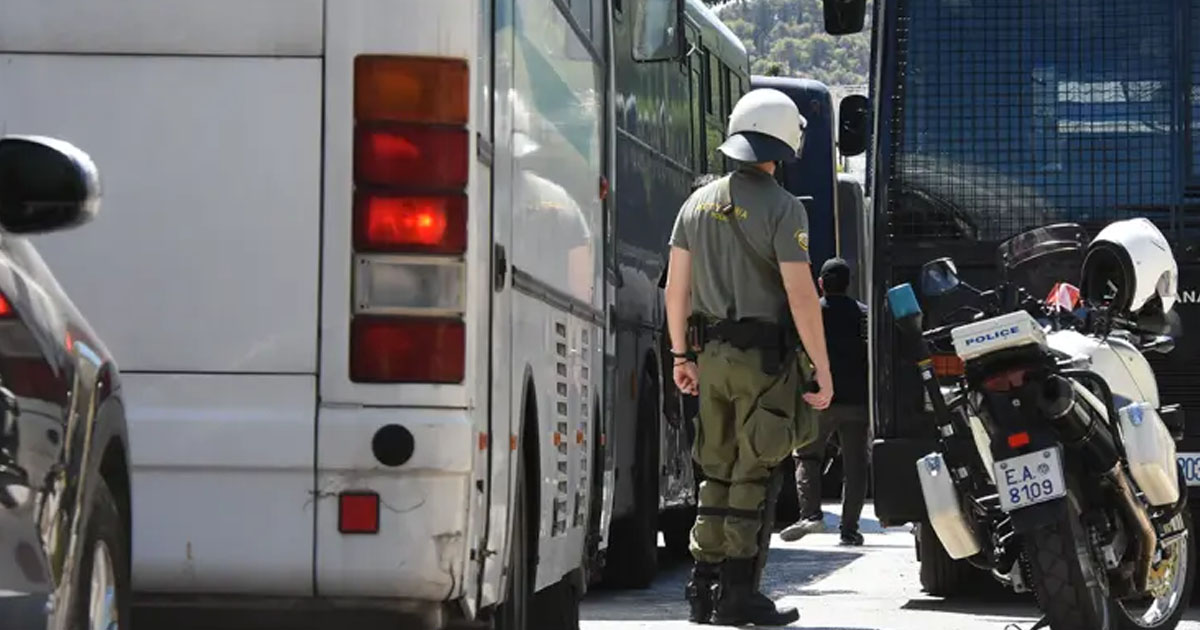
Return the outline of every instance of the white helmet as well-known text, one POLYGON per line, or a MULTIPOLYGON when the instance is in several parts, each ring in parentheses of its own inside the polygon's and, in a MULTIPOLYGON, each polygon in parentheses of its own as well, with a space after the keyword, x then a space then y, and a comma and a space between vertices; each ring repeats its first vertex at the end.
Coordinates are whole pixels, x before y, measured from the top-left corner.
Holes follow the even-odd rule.
POLYGON ((758 88, 750 91, 738 101, 729 117, 728 138, 718 149, 731 159, 748 163, 769 162, 794 159, 799 156, 803 148, 807 122, 791 98, 778 90, 767 88, 758 88))
POLYGON ((1167 239, 1152 222, 1143 217, 1111 223, 1103 229, 1089 245, 1083 266, 1082 294, 1089 300, 1106 302, 1117 312, 1137 313, 1151 303, 1164 314, 1170 312, 1177 299, 1178 268, 1167 239))

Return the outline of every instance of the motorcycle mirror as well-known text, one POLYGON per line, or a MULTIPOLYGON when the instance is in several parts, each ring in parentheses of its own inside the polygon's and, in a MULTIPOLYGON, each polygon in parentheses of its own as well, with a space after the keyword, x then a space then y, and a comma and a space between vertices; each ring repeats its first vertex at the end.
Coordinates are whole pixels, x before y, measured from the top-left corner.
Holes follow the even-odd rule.
POLYGON ((951 258, 946 257, 927 262, 920 271, 919 284, 922 295, 929 297, 937 297, 946 295, 952 292, 962 284, 957 274, 956 266, 951 258))
POLYGON ((1156 337, 1147 344, 1142 347, 1142 350, 1146 352, 1156 352, 1162 354, 1168 354, 1174 350, 1175 346, 1175 340, 1171 337, 1166 335, 1156 336, 1156 337))

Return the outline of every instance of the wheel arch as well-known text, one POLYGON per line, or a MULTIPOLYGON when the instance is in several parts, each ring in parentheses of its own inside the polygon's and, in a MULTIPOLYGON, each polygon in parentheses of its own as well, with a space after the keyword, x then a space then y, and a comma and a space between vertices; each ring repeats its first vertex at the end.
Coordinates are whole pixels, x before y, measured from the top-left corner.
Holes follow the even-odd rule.
POLYGON ((541 499, 541 457, 539 436, 540 432, 537 389, 531 366, 526 366, 522 380, 520 432, 518 436, 518 453, 525 465, 525 475, 523 481, 527 493, 526 512, 526 551, 532 570, 529 575, 534 586, 538 577, 538 543, 540 539, 541 517, 543 510, 541 499))

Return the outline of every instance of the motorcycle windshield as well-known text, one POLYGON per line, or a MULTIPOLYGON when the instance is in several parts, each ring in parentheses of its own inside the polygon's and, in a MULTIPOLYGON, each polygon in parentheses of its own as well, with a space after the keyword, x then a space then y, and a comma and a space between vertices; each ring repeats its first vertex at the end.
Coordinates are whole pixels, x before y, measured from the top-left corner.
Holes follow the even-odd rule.
POLYGON ((1035 228, 1019 234, 1000 244, 997 253, 998 266, 1004 278, 1023 287, 1037 297, 1045 296, 1055 284, 1061 282, 1078 283, 1088 236, 1078 224, 1064 223, 1035 228))

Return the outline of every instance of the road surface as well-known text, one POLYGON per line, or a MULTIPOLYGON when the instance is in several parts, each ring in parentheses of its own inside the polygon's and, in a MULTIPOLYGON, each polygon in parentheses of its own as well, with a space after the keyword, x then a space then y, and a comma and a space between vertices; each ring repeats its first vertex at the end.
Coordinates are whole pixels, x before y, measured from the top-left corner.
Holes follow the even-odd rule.
MULTIPOLYGON (((838 547, 836 533, 815 534, 795 543, 785 543, 775 536, 764 581, 769 594, 801 610, 801 619, 791 627, 818 630, 1029 630, 1040 617, 1030 597, 1010 594, 998 588, 986 589, 980 595, 947 601, 925 595, 920 589, 912 536, 908 527, 882 529, 868 508, 862 523, 867 544, 859 548, 838 547)), ((695 630, 699 627, 687 623, 683 591, 689 567, 677 564, 663 571, 651 590, 622 592, 592 591, 582 604, 582 630, 695 630)), ((1188 610, 1180 630, 1200 630, 1200 605, 1188 610)), ((836 532, 838 505, 826 505, 827 521, 831 532, 836 532)))

